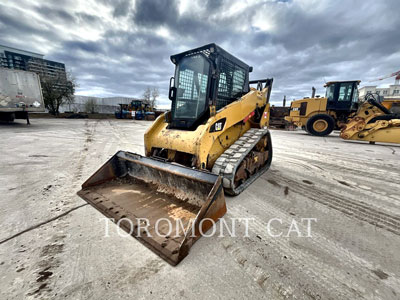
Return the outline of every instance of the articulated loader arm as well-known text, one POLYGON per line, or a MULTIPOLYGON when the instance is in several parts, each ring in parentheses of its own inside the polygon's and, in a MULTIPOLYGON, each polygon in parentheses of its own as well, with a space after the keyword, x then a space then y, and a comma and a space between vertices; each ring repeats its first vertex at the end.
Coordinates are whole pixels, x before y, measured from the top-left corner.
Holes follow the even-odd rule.
POLYGON ((343 126, 341 130, 340 137, 347 140, 357 140, 373 142, 400 143, 400 115, 396 114, 392 114, 389 110, 377 101, 375 99, 372 95, 367 95, 366 100, 361 105, 356 115, 343 126))

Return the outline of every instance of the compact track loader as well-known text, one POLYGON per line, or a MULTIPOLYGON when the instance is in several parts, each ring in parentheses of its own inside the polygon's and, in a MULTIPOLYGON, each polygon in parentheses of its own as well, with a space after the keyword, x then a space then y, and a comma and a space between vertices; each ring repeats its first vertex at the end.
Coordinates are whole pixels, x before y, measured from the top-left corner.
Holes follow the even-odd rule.
POLYGON ((230 195, 237 195, 268 169, 272 159, 272 146, 270 134, 266 127, 269 121, 269 100, 272 84, 272 79, 249 81, 250 67, 215 44, 210 44, 172 56, 171 61, 176 65, 175 76, 170 79, 169 97, 171 101, 171 110, 158 117, 144 135, 146 157, 132 153, 120 151, 115 155, 82 185, 82 190, 77 193, 105 215, 115 220, 123 228, 171 264, 176 265, 187 255, 192 244, 226 212, 224 192, 230 195), (161 228, 157 222, 161 219, 165 220, 161 228), (168 221, 174 225, 168 227, 168 221))
POLYGON ((364 101, 359 108, 355 116, 348 120, 348 122, 341 129, 340 137, 347 140, 353 140, 368 141, 371 143, 379 142, 390 143, 400 143, 400 114, 392 112, 381 103, 377 101, 373 95, 369 93, 366 96, 364 101))

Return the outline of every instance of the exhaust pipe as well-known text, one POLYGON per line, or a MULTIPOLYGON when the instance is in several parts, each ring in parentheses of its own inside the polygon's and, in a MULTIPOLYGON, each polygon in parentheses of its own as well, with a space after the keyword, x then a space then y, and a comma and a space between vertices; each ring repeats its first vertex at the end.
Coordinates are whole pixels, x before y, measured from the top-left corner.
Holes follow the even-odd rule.
POLYGON ((315 87, 312 87, 312 94, 311 98, 314 98, 315 96, 316 91, 315 87))

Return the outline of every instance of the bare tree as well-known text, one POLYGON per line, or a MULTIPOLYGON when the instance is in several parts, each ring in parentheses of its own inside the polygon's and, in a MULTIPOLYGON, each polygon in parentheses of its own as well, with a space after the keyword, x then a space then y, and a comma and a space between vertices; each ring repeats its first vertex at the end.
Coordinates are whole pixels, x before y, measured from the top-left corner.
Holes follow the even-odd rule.
POLYGON ((150 87, 147 87, 143 94, 143 99, 145 103, 146 104, 150 104, 151 98, 151 92, 152 92, 150 87))
POLYGON ((62 70, 58 71, 54 71, 50 72, 45 68, 43 60, 37 59, 32 61, 32 70, 38 74, 40 78, 43 96, 46 108, 48 109, 50 113, 54 115, 58 115, 60 106, 64 103, 72 102, 76 86, 76 82, 74 78, 68 73, 62 70))
POLYGON ((71 105, 74 104, 75 98, 73 94, 72 96, 67 98, 66 100, 65 98, 65 103, 68 104, 68 110, 69 112, 73 111, 71 109, 71 105))
POLYGON ((75 87, 75 83, 73 79, 69 79, 64 75, 57 75, 56 77, 44 76, 40 76, 43 96, 46 108, 48 109, 50 113, 54 115, 58 115, 60 107, 63 103, 73 101, 72 98, 74 93, 75 87))
POLYGON ((97 106, 97 102, 95 98, 91 97, 85 102, 85 111, 88 113, 94 114, 96 111, 97 106))
POLYGON ((157 87, 153 87, 151 91, 151 98, 150 102, 151 110, 153 111, 156 105, 157 99, 159 96, 159 91, 157 87))

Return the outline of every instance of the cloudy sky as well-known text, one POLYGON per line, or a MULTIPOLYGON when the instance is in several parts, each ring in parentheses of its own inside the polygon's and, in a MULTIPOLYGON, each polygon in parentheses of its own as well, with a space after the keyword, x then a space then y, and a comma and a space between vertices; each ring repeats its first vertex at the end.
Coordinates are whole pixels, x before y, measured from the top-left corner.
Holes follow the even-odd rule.
POLYGON ((147 86, 158 86, 161 94, 159 101, 160 106, 168 105, 167 92, 169 78, 173 75, 174 67, 169 59, 170 55, 209 43, 214 42, 255 68, 250 79, 274 77, 272 103, 279 104, 285 94, 289 100, 310 95, 312 86, 317 87, 317 94, 324 94, 324 81, 362 79, 362 85, 391 84, 394 78, 375 83, 369 81, 400 69, 400 21, 398 0, 331 0, 295 0, 291 1, 225 0, 206 1, 182 0, 133 1, 125 0, 65 0, 61 1, 31 0, 0 0, 0 44, 6 45, 42 53, 48 59, 64 62, 79 84, 77 94, 99 96, 127 96, 140 97, 147 86))

